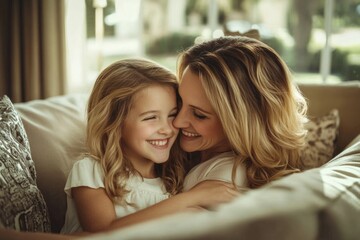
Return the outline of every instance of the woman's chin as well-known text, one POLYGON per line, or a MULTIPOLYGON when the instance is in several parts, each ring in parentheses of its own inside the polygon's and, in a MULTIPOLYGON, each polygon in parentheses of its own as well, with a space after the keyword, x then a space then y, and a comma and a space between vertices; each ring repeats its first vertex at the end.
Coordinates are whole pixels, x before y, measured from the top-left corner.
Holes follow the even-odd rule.
POLYGON ((181 142, 180 145, 182 150, 186 152, 190 152, 188 153, 199 151, 199 149, 195 146, 193 145, 195 144, 191 144, 187 142, 185 143, 181 142))

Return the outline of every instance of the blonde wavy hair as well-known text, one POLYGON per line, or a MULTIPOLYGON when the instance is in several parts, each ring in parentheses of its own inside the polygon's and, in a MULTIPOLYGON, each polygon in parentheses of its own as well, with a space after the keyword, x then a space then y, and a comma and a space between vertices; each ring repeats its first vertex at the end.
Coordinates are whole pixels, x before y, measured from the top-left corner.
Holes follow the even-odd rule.
POLYGON ((183 52, 178 59, 178 76, 181 80, 184 70, 188 67, 194 73, 198 75, 214 110, 221 121, 224 131, 228 138, 233 150, 238 157, 233 169, 232 177, 234 182, 236 167, 241 163, 245 163, 248 183, 251 188, 256 188, 288 174, 300 171, 300 150, 304 144, 306 131, 303 126, 306 120, 307 103, 295 84, 291 80, 289 70, 284 62, 274 50, 258 40, 245 37, 223 37, 196 45, 183 52))
MULTIPOLYGON (((86 142, 88 149, 88 154, 100 163, 105 175, 104 183, 106 192, 113 201, 123 204, 130 204, 124 202, 124 196, 129 192, 125 189, 125 185, 130 174, 140 174, 134 168, 129 159, 127 159, 122 147, 122 128, 132 104, 134 95, 141 90, 155 84, 160 85, 171 86, 177 94, 178 87, 178 83, 175 75, 163 67, 153 62, 143 59, 125 59, 116 62, 104 69, 98 77, 94 85, 88 102, 87 117, 87 135, 86 142)), ((177 138, 170 152, 169 160, 163 164, 156 164, 155 168, 157 175, 163 179, 167 191, 171 194, 175 194, 181 191, 184 177, 183 160, 184 158, 177 138)))

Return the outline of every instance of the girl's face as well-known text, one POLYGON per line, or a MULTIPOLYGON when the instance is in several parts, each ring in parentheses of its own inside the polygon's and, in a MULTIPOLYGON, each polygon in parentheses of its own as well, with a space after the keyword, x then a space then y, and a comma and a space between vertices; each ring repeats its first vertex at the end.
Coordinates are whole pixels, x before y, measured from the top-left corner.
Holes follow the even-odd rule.
POLYGON ((201 160, 205 161, 216 154, 230 150, 230 145, 224 132, 220 121, 213 109, 206 95, 203 87, 198 75, 194 74, 187 68, 184 72, 179 89, 179 93, 182 100, 182 106, 174 122, 175 127, 181 128, 181 136, 180 143, 183 150, 189 152, 201 151, 201 160))
POLYGON ((124 146, 124 151, 126 155, 132 163, 136 170, 140 172, 143 177, 155 177, 153 169, 155 163, 163 163, 167 161, 169 157, 170 150, 178 134, 178 130, 173 125, 173 121, 177 113, 177 106, 175 90, 169 86, 154 85, 146 88, 140 91, 133 96, 132 106, 126 118, 122 129, 123 135, 122 137, 124 146))

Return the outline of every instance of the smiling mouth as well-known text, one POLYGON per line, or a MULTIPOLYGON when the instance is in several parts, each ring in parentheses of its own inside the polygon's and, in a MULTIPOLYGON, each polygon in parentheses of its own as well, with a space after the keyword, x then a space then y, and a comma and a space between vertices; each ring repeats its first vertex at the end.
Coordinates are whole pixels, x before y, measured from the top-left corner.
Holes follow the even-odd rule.
POLYGON ((164 139, 162 140, 148 140, 147 142, 154 146, 158 147, 162 147, 167 145, 169 141, 169 139, 164 139))
POLYGON ((193 133, 182 130, 182 134, 187 137, 198 137, 202 135, 194 133, 193 133))

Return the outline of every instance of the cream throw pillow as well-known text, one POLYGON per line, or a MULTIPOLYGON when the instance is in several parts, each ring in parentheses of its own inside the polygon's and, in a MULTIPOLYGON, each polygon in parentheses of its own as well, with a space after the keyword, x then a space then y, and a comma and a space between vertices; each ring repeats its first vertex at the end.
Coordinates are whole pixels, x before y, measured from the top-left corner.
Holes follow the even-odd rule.
POLYGON ((338 135, 339 124, 340 122, 339 113, 337 109, 333 109, 327 114, 321 117, 316 118, 311 120, 307 122, 305 126, 308 131, 306 138, 306 145, 302 151, 301 162, 302 160, 302 167, 304 170, 320 166, 329 161, 333 156, 334 151, 335 147, 335 142, 338 135))

